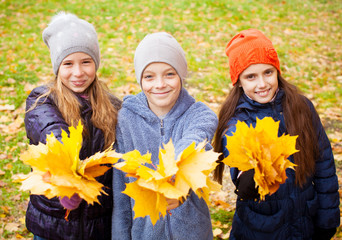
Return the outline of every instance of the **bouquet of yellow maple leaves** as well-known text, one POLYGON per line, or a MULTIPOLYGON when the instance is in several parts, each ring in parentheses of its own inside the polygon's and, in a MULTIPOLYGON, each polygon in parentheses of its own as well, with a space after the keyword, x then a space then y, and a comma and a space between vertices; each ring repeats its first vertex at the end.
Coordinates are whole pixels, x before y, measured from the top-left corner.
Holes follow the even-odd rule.
MULTIPOLYGON (((82 146, 82 135, 83 127, 80 121, 77 127, 69 127, 70 138, 66 132, 62 130, 62 135, 61 142, 57 140, 53 133, 47 135, 46 144, 39 143, 38 145, 29 145, 28 150, 21 155, 21 160, 25 163, 31 165, 32 171, 27 175, 21 175, 18 180, 22 182, 21 190, 29 190, 31 194, 44 195, 49 198, 58 197, 64 198, 65 196, 70 198, 76 193, 89 204, 96 202, 100 203, 97 198, 102 193, 106 194, 101 183, 97 182, 95 178, 104 174, 110 167, 104 164, 115 164, 122 155, 117 153, 109 148, 103 152, 99 152, 88 158, 82 161, 79 158, 79 153, 82 146)), ((67 210, 66 219, 69 212, 67 210)))
POLYGON ((236 125, 236 132, 231 136, 226 135, 227 141, 227 148, 229 152, 229 156, 222 161, 230 167, 235 167, 242 171, 247 171, 251 169, 255 169, 254 179, 261 200, 264 200, 266 195, 275 193, 279 189, 280 184, 284 183, 287 178, 286 173, 286 169, 289 168, 293 169, 296 165, 287 159, 290 155, 299 151, 295 148, 297 136, 283 135, 278 138, 279 121, 275 122, 271 117, 266 117, 261 120, 257 118, 255 129, 252 127, 248 127, 246 123, 238 121, 236 125))
POLYGON ((147 164, 153 165, 151 159, 151 154, 149 153, 142 155, 136 150, 123 154, 122 158, 124 161, 114 165, 114 167, 127 173, 126 176, 136 178, 136 181, 126 184, 126 188, 123 192, 135 200, 135 204, 133 208, 135 214, 135 218, 149 216, 153 225, 157 222, 161 215, 163 218, 167 212, 167 203, 166 198, 173 199, 177 199, 181 201, 187 197, 191 188, 199 197, 203 197, 206 202, 209 203, 209 191, 219 191, 221 186, 209 178, 209 174, 217 165, 216 161, 219 155, 211 150, 205 151, 205 142, 200 143, 196 148, 194 142, 189 146, 175 159, 175 150, 171 139, 169 143, 164 145, 164 149, 160 147, 159 156, 159 165, 153 169, 147 166, 147 164), (146 202, 150 203, 147 206, 146 202))

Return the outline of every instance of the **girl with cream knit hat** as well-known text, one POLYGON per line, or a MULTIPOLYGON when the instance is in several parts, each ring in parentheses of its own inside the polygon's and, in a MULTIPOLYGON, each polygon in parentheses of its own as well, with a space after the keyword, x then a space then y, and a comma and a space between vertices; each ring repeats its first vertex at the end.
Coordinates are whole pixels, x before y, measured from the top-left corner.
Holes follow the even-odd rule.
MULTIPOLYGON (((104 85, 97 77, 96 72, 100 63, 100 55, 97 34, 92 24, 72 14, 67 14, 62 12, 55 16, 43 32, 43 40, 49 48, 53 70, 55 77, 49 84, 35 88, 26 99, 26 106, 25 125, 27 136, 31 144, 45 143, 47 135, 53 133, 57 139, 61 140, 61 129, 69 133, 68 126, 76 126, 80 119, 84 127, 83 134, 83 141, 79 156, 81 160, 85 159, 100 151, 107 149, 115 140, 115 129, 117 117, 117 112, 120 107, 121 103, 116 97, 112 96, 104 85)), ((105 186, 104 190, 107 195, 102 195, 98 197, 100 204, 89 205, 76 194, 70 197, 48 199, 44 196, 36 195, 31 195, 26 214, 26 228, 34 234, 34 239, 64 240, 111 239, 111 214, 113 206, 111 189, 112 181, 112 171, 110 170, 96 179, 105 186), (64 218, 67 209, 71 210, 67 222, 64 218)))

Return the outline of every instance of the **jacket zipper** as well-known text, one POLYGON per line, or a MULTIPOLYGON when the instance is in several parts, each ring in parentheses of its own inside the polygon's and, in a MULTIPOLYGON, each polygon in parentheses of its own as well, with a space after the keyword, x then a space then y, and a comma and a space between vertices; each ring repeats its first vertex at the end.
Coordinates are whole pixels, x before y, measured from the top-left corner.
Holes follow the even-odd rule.
POLYGON ((164 134, 164 128, 163 121, 164 120, 160 119, 160 124, 161 130, 160 130, 162 137, 164 134))
POLYGON ((272 109, 272 113, 274 117, 273 116, 274 121, 279 121, 277 111, 276 110, 274 101, 272 102, 271 103, 272 109))
MULTIPOLYGON (((173 240, 173 236, 171 228, 171 224, 170 217, 169 213, 167 213, 166 220, 166 222, 169 234, 171 240, 173 240)), ((161 136, 164 136, 164 128, 163 119, 160 119, 160 128, 161 136)))
POLYGON ((173 240, 173 236, 171 228, 171 222, 170 215, 171 214, 167 213, 166 222, 167 220, 168 229, 170 237, 171 240, 173 240))

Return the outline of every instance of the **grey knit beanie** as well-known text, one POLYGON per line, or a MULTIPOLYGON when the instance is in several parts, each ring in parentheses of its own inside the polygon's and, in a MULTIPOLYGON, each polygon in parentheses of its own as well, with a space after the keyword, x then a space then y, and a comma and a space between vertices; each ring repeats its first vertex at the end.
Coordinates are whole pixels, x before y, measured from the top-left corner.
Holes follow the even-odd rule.
POLYGON ((45 43, 50 50, 51 62, 52 62, 54 74, 57 75, 59 67, 64 58, 73 53, 78 52, 82 52, 87 54, 92 57, 95 63, 96 70, 98 69, 100 62, 100 54, 99 47, 96 30, 93 25, 84 20, 80 19, 76 16, 69 13, 61 12, 54 16, 48 26, 43 32, 42 36, 45 43))
POLYGON ((157 33, 149 34, 141 41, 136 49, 134 58, 134 62, 135 72, 137 81, 141 86, 141 80, 142 74, 144 70, 150 63, 157 62, 161 62, 166 63, 172 66, 176 71, 182 81, 186 78, 187 74, 187 63, 184 52, 182 48, 175 38, 169 34, 164 32, 159 32, 157 33))

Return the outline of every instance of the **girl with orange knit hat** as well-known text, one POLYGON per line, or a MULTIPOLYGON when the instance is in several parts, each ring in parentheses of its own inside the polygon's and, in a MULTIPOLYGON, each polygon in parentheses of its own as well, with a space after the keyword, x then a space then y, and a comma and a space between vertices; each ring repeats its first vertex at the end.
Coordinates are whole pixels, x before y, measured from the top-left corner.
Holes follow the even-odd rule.
MULTIPOLYGON (((286 81, 281 75, 279 59, 271 41, 262 33, 255 29, 247 29, 234 36, 228 44, 225 51, 229 59, 230 74, 233 88, 221 107, 218 127, 214 141, 214 147, 217 152, 222 152, 226 158, 229 154, 227 147, 227 139, 225 135, 232 136, 236 129, 236 121, 244 121, 248 126, 256 124, 256 118, 272 117, 276 121, 280 121, 278 136, 285 134, 298 135, 296 148, 300 151, 287 158, 297 165, 296 170, 286 170, 287 179, 274 194, 265 196, 265 200, 260 201, 257 189, 255 189, 254 170, 242 172, 235 168, 230 169, 232 180, 236 186, 237 202, 230 235, 230 239, 288 239, 331 239, 340 223, 338 184, 332 149, 319 117, 311 101, 302 95, 297 87, 286 81)), ((224 167, 222 161, 215 170, 215 179, 221 183, 224 167)))

